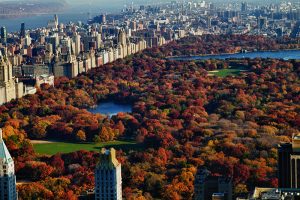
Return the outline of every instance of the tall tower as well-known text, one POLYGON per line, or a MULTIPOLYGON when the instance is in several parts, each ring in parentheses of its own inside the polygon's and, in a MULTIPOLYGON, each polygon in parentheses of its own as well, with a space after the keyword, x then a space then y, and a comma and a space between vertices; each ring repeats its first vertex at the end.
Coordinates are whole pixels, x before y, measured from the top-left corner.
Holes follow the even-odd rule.
POLYGON ((25 23, 21 23, 20 36, 21 38, 25 38, 25 33, 26 35, 25 30, 25 23))
POLYGON ((59 23, 58 20, 58 15, 56 13, 54 16, 54 20, 55 28, 58 28, 59 23))
POLYGON ((17 200, 16 182, 16 178, 14 168, 14 162, 2 138, 2 131, 0 128, 0 200, 17 200))
POLYGON ((101 14, 100 17, 100 24, 106 24, 106 15, 105 14, 101 14))
POLYGON ((297 134, 293 136, 292 143, 288 143, 280 144, 278 148, 278 171, 279 187, 282 188, 300 188, 300 134, 297 134))
POLYGON ((58 15, 56 14, 55 13, 54 18, 55 21, 58 25, 58 15))
POLYGON ((290 159, 291 167, 291 188, 296 188, 300 189, 300 133, 299 135, 295 135, 293 136, 292 145, 293 153, 291 156, 291 161, 290 159))
POLYGON ((0 57, 0 86, 6 84, 4 83, 12 82, 13 80, 12 71, 12 67, 9 61, 5 60, 6 59, 1 56, 0 57))
POLYGON ((7 31, 5 27, 1 27, 1 32, 0 30, 1 34, 1 42, 4 44, 8 43, 7 42, 7 31))
POLYGON ((242 2, 241 5, 241 12, 247 12, 248 8, 248 6, 247 2, 242 2))
POLYGON ((77 34, 78 35, 73 36, 73 42, 75 43, 75 47, 74 52, 75 56, 79 55, 79 54, 81 50, 80 46, 81 48, 81 36, 77 34))
POLYGON ((121 165, 117 159, 116 158, 116 153, 115 149, 111 148, 110 150, 102 149, 101 152, 100 157, 100 161, 97 166, 95 172, 95 199, 98 200, 122 200, 122 184, 121 169, 121 165))
POLYGON ((124 46, 126 45, 126 34, 124 30, 125 29, 121 29, 119 32, 118 37, 118 43, 124 46))

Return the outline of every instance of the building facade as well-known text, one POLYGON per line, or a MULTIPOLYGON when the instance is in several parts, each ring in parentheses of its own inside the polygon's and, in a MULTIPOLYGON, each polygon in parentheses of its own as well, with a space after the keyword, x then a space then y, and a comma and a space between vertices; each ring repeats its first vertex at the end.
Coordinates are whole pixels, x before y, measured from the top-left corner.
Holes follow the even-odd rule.
POLYGON ((228 200, 232 200, 232 178, 228 177, 220 176, 212 176, 208 170, 204 169, 198 169, 195 179, 194 189, 195 188, 194 200, 212 200, 217 199, 228 200))
POLYGON ((293 136, 292 143, 284 143, 279 145, 278 150, 278 172, 279 184, 279 188, 300 188, 300 135, 299 134, 293 136))
POLYGON ((121 165, 117 159, 116 158, 116 152, 112 147, 110 150, 102 149, 101 152, 100 157, 100 161, 97 166, 95 172, 95 199, 98 200, 122 200, 122 184, 121 169, 121 165))
POLYGON ((0 200, 17 200, 16 182, 16 178, 14 168, 14 162, 2 138, 2 131, 0 128, 0 200))
POLYGON ((0 105, 8 102, 14 99, 24 96, 24 87, 22 82, 18 82, 18 78, 17 80, 13 75, 13 68, 9 61, 5 57, 1 56, 0 57, 0 105))

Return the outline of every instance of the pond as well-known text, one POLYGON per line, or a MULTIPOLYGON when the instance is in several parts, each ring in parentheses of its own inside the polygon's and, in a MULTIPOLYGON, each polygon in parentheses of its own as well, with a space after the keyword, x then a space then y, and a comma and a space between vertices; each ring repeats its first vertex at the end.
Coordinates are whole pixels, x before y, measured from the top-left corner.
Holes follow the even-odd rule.
POLYGON ((116 115, 121 112, 126 113, 131 113, 132 111, 132 105, 126 104, 118 104, 114 102, 103 102, 101 103, 100 103, 94 108, 89 109, 88 111, 96 114, 97 113, 105 115, 109 115, 107 116, 111 117, 115 115, 116 115))
POLYGON ((243 53, 229 54, 218 54, 214 55, 196 56, 185 56, 171 57, 167 59, 172 60, 183 61, 194 60, 198 60, 217 59, 225 59, 234 58, 239 59, 248 58, 252 59, 257 58, 267 58, 282 59, 286 60, 293 59, 300 59, 300 50, 281 50, 279 51, 260 51, 243 53))

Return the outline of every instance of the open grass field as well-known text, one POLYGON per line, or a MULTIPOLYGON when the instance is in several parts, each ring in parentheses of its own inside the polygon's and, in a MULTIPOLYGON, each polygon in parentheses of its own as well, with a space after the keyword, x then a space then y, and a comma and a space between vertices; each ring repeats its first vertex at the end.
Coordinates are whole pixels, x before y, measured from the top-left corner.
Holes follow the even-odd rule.
POLYGON ((100 151, 101 148, 108 148, 112 147, 116 149, 123 149, 121 150, 127 151, 131 149, 135 149, 141 147, 134 141, 128 141, 119 140, 115 141, 111 141, 102 143, 95 144, 97 143, 78 143, 58 142, 52 142, 38 143, 34 143, 33 146, 36 152, 36 153, 40 154, 53 155, 57 153, 68 153, 81 150, 94 151, 100 151))
POLYGON ((243 68, 229 68, 227 69, 223 69, 212 71, 207 72, 210 74, 208 75, 212 75, 220 77, 233 76, 239 76, 241 72, 243 72, 248 71, 243 68))

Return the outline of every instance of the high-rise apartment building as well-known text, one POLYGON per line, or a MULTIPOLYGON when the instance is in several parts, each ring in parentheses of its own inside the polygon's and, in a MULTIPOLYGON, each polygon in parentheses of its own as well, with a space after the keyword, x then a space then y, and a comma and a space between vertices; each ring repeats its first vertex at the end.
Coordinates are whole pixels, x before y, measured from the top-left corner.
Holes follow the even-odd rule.
POLYGON ((122 200, 122 186, 121 169, 121 165, 117 159, 116 158, 116 153, 115 149, 111 148, 110 150, 102 149, 100 155, 100 161, 97 166, 95 172, 95 199, 98 200, 122 200))
POLYGON ((14 162, 2 138, 2 131, 0 128, 0 200, 17 200, 16 182, 16 178, 14 168, 14 162))
POLYGON ((106 15, 105 14, 101 14, 100 17, 100 22, 98 23, 102 24, 106 24, 106 15))
POLYGON ((0 29, 1 34, 0 32, 1 38, 1 43, 6 44, 7 42, 7 31, 5 27, 1 27, 1 31, 0 29))
POLYGON ((10 101, 13 99, 19 98, 23 96, 24 96, 24 87, 22 82, 18 82, 18 78, 17 80, 13 75, 13 67, 11 63, 3 56, 0 56, 0 105, 1 105, 10 101))
POLYGON ((282 188, 300 188, 300 134, 298 134, 293 136, 292 143, 288 143, 280 144, 278 148, 278 167, 279 175, 278 173, 279 183, 279 187, 282 188))
POLYGON ((80 47, 81 49, 81 36, 78 34, 73 37, 73 42, 74 40, 75 46, 74 53, 76 56, 79 55, 79 54, 81 50, 80 47))
POLYGON ((223 176, 212 176, 208 170, 204 169, 198 169, 195 179, 194 189, 195 188, 194 200, 212 200, 217 199, 228 200, 232 200, 232 178, 223 176))
POLYGON ((126 42, 127 38, 126 34, 124 30, 125 29, 121 29, 118 34, 118 43, 124 46, 125 44, 126 46, 127 40, 126 42))
POLYGON ((259 17, 258 20, 258 27, 259 29, 263 29, 267 28, 267 22, 268 22, 266 17, 259 17))
POLYGON ((248 10, 248 6, 247 2, 242 2, 241 5, 241 11, 243 12, 247 12, 248 10))
POLYGON ((25 23, 21 23, 20 36, 21 38, 25 38, 25 33, 26 35, 25 28, 25 23))

